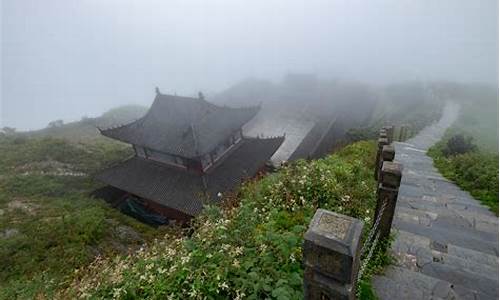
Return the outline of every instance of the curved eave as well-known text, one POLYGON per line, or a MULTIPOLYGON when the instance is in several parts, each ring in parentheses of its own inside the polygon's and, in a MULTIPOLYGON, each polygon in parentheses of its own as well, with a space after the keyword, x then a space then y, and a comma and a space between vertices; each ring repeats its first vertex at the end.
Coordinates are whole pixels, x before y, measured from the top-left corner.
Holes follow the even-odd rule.
POLYGON ((97 128, 101 134, 107 137, 127 143, 133 144, 137 144, 136 142, 131 139, 128 135, 132 135, 132 136, 137 133, 131 131, 135 131, 130 127, 142 120, 145 117, 138 119, 126 124, 111 127, 103 129, 98 127, 97 128))

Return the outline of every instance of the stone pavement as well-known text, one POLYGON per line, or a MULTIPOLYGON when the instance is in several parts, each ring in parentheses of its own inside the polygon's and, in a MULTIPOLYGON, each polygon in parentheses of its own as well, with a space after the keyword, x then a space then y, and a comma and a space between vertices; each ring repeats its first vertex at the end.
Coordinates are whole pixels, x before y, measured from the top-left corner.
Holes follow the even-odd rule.
POLYGON ((381 275, 374 276, 373 283, 376 293, 380 299, 498 299, 498 254, 499 250, 498 229, 498 218, 467 193, 441 176, 433 166, 432 159, 426 155, 427 149, 439 140, 447 129, 457 118, 459 107, 451 103, 447 103, 440 121, 424 129, 415 137, 404 143, 395 143, 396 159, 404 165, 404 169, 393 226, 396 236, 391 249, 396 261, 381 275))

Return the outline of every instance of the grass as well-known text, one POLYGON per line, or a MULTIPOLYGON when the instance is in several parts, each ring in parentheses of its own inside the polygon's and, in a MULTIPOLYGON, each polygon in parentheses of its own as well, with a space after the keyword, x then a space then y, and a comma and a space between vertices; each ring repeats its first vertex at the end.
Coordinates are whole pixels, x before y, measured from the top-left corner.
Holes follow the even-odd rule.
POLYGON ((462 106, 457 121, 447 131, 442 140, 429 150, 429 154, 434 160, 434 164, 445 177, 453 181, 463 189, 471 193, 473 197, 479 200, 498 215, 498 131, 498 87, 474 85, 464 85, 456 86, 451 84, 446 89, 451 99, 462 106), (442 152, 448 140, 456 134, 472 137, 478 149, 469 153, 446 157, 442 152))
POLYGON ((85 266, 94 260, 96 255, 111 256, 122 254, 139 247, 145 242, 158 236, 159 232, 123 215, 100 201, 89 197, 89 192, 98 186, 89 175, 111 163, 124 158, 131 154, 131 150, 122 144, 97 141, 91 145, 74 144, 64 140, 51 138, 30 138, 15 136, 0 138, 0 234, 0 299, 54 298, 56 291, 70 283, 74 270, 85 266))
POLYGON ((471 193, 471 195, 485 205, 489 207, 491 211, 498 215, 498 184, 499 180, 498 176, 499 172, 498 163, 498 154, 484 151, 480 149, 472 152, 447 157, 443 153, 443 149, 455 129, 450 129, 445 136, 445 138, 430 149, 428 153, 434 160, 434 164, 442 174, 445 177, 454 182, 463 189, 471 193))
MULTIPOLYGON (((224 207, 209 207, 195 219, 193 227, 189 234, 170 234, 150 244, 139 252, 125 257, 95 260, 89 267, 79 270, 75 279, 59 296, 64 298, 80 296, 95 298, 118 298, 179 299, 207 297, 211 299, 244 298, 299 299, 303 297, 303 271, 301 262, 303 235, 316 209, 320 207, 361 219, 370 225, 375 201, 375 183, 373 176, 375 146, 374 142, 358 142, 345 148, 337 153, 316 161, 299 161, 275 173, 245 184, 237 196, 227 199, 224 207)), ((384 259, 380 252, 370 269, 372 274, 384 259)), ((370 227, 365 225, 365 235, 370 227)), ((364 286, 363 291, 370 289, 364 286)))
POLYGON ((448 87, 446 92, 450 100, 459 103, 461 106, 460 116, 448 134, 448 136, 458 133, 464 133, 465 135, 472 136, 480 149, 485 152, 498 153, 498 138, 499 134, 498 127, 498 109, 499 105, 498 86, 476 85, 453 85, 448 87))
POLYGON ((67 123, 59 127, 49 127, 38 130, 18 133, 18 136, 30 138, 56 138, 75 143, 83 143, 89 145, 93 145, 96 141, 103 143, 109 142, 109 139, 102 137, 96 127, 106 128, 115 125, 119 125, 128 123, 133 120, 142 117, 146 112, 148 108, 137 105, 127 105, 112 109, 106 112, 101 116, 94 118, 83 117, 80 121, 67 123))
POLYGON ((388 240, 382 241, 379 242, 374 250, 372 257, 368 263, 365 270, 363 275, 358 284, 357 297, 358 299, 367 300, 374 300, 378 299, 374 292, 373 287, 371 282, 373 275, 382 273, 385 267, 389 265, 393 262, 393 258, 388 251, 391 245, 395 238, 394 234, 391 234, 388 240))

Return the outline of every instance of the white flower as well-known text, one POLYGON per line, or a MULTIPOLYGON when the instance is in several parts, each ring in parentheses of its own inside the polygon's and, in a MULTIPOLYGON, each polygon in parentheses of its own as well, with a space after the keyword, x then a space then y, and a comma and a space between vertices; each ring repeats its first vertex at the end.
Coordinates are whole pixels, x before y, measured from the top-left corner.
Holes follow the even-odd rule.
POLYGON ((197 296, 197 291, 193 289, 193 291, 192 289, 190 293, 189 291, 189 295, 192 299, 193 298, 197 296))
POLYGON ((232 265, 237 268, 241 267, 240 266, 239 261, 236 259, 234 260, 232 265))
POLYGON ((189 256, 185 256, 181 257, 181 264, 185 264, 190 261, 190 256, 188 255, 189 256))
POLYGON ((243 247, 239 246, 240 247, 236 247, 234 251, 235 255, 241 255, 243 252, 243 247))
POLYGON ((113 291, 113 298, 119 298, 123 289, 121 288, 114 288, 113 291))
POLYGON ((239 291, 236 292, 237 294, 236 298, 233 298, 236 300, 240 300, 242 299, 247 295, 243 292, 239 291))

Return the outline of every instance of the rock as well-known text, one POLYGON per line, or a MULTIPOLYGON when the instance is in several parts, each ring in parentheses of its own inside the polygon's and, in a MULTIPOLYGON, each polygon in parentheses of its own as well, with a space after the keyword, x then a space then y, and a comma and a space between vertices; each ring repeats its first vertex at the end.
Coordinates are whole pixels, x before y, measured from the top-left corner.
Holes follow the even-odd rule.
POLYGON ((7 228, 9 229, 5 229, 1 234, 1 237, 7 239, 17 235, 18 233, 19 235, 19 230, 14 228, 7 228))

